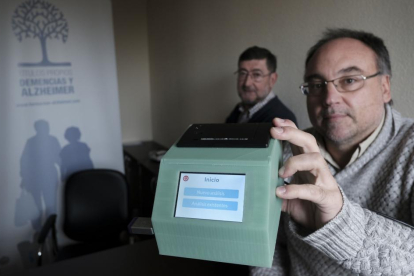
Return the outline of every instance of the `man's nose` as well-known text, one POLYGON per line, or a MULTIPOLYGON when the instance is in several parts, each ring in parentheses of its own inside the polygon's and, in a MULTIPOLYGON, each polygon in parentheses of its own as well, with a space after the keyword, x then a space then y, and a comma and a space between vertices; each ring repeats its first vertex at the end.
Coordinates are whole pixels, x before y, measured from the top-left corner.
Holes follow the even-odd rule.
POLYGON ((244 83, 243 81, 244 86, 251 86, 253 83, 254 82, 253 79, 252 75, 250 73, 248 74, 247 74, 244 80, 244 83))
POLYGON ((324 98, 325 96, 324 103, 328 106, 339 102, 341 100, 342 96, 340 92, 339 93, 334 83, 332 82, 328 82, 324 89, 325 89, 324 98))

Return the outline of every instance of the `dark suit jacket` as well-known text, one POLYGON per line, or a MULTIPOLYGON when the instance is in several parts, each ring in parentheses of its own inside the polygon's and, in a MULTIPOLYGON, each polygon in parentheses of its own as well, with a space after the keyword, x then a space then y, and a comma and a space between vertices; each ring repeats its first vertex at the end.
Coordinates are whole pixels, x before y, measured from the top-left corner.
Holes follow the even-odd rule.
MULTIPOLYGON (((264 123, 269 122, 271 123, 274 118, 277 117, 284 119, 289 119, 297 125, 296 117, 293 112, 289 109, 279 100, 277 96, 272 99, 252 116, 248 123, 264 123)), ((240 114, 239 105, 236 106, 226 120, 226 123, 237 123, 238 118, 240 114)))

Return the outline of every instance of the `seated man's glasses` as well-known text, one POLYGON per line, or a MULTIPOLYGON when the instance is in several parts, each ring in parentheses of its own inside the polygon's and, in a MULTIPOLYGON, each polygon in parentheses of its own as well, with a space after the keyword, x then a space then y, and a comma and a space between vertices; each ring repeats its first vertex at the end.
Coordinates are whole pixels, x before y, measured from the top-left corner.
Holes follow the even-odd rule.
POLYGON ((369 76, 360 75, 346 76, 338 78, 333 80, 325 81, 322 80, 306 82, 301 85, 300 88, 303 94, 307 96, 320 96, 323 92, 329 82, 332 82, 338 92, 352 92, 357 90, 363 87, 366 80, 377 76, 381 74, 381 71, 369 76))
POLYGON ((251 77, 254 82, 262 82, 264 78, 268 76, 273 73, 265 74, 260 71, 255 71, 249 72, 245 70, 239 70, 234 73, 238 76, 237 77, 238 81, 243 81, 249 76, 251 77))

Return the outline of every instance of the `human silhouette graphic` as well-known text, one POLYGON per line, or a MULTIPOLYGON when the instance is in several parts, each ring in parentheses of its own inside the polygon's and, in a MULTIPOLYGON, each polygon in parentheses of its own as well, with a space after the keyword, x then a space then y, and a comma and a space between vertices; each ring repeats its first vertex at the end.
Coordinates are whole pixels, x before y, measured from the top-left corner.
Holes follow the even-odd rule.
MULTIPOLYGON (((59 153, 61 148, 57 138, 49 134, 50 131, 48 122, 44 120, 37 120, 34 124, 36 135, 28 139, 25 145, 20 161, 20 173, 22 180, 21 187, 33 195, 35 204, 39 211, 39 216, 31 220, 32 226, 36 231, 40 231, 42 223, 42 215, 43 211, 42 198, 45 206, 45 216, 47 217, 51 214, 56 213, 57 205, 57 191, 59 180, 57 167, 60 163, 59 153)), ((17 216, 24 214, 16 214, 17 216)))
POLYGON ((80 142, 81 133, 78 127, 70 127, 65 130, 64 138, 70 143, 62 148, 60 155, 61 159, 61 171, 62 181, 64 181, 73 173, 81 170, 92 169, 94 168, 93 163, 90 157, 90 149, 86 143, 80 142))

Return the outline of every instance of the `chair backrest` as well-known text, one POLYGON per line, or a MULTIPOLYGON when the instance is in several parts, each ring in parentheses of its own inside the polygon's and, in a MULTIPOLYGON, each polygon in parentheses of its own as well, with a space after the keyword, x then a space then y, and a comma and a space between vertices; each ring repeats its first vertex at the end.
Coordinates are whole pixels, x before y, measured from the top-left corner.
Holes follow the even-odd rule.
POLYGON ((74 240, 84 242, 117 239, 120 233, 127 228, 129 216, 128 193, 128 186, 125 177, 122 173, 113 170, 103 169, 92 169, 75 173, 69 177, 66 183, 64 195, 64 217, 63 230, 68 237, 74 240))

